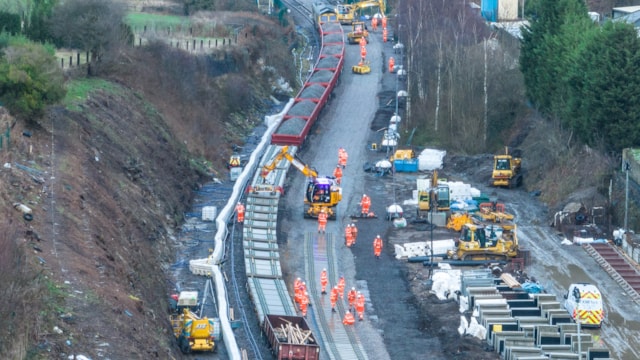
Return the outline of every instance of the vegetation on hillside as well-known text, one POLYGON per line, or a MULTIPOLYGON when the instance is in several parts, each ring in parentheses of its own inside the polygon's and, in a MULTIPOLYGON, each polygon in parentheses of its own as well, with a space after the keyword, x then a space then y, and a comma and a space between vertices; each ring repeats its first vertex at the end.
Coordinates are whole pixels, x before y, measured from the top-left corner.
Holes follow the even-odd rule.
POLYGON ((623 22, 607 22, 601 26, 590 20, 584 2, 577 0, 537 0, 527 2, 527 12, 530 25, 524 28, 520 62, 529 98, 548 118, 558 119, 560 125, 574 133, 579 140, 593 147, 619 152, 624 148, 640 143, 640 124, 637 120, 640 109, 640 74, 637 70, 640 65, 640 41, 633 25, 623 22))

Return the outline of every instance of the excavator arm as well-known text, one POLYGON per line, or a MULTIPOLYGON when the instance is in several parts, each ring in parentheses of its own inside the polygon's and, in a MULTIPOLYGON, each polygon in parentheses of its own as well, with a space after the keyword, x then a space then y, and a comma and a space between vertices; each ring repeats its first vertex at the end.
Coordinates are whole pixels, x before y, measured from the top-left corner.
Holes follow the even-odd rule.
POLYGON ((296 157, 290 154, 288 146, 283 146, 278 154, 274 157, 272 161, 267 164, 263 166, 261 174, 262 178, 266 179, 270 172, 274 170, 279 162, 283 159, 288 160, 292 165, 306 176, 312 178, 316 178, 318 175, 317 171, 306 164, 296 157))

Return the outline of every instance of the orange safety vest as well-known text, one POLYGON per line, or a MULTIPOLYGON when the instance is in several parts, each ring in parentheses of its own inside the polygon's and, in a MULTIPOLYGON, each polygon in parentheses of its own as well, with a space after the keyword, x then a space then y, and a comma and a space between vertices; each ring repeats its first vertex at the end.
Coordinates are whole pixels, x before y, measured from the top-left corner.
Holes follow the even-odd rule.
POLYGON ((326 212, 320 212, 320 214, 318 216, 318 220, 319 224, 323 226, 326 225, 327 221, 327 216, 326 212))
POLYGON ((344 317, 343 322, 344 325, 354 325, 355 323, 355 319, 353 315, 349 312, 347 312, 344 317))
POLYGON ((354 290, 350 290, 348 293, 347 298, 350 306, 354 306, 353 305, 356 299, 356 291, 354 290))
POLYGON ((339 186, 341 183, 341 179, 343 175, 343 173, 340 167, 336 167, 333 173, 334 178, 335 177, 338 184, 339 186))
POLYGON ((373 244, 374 250, 374 254, 378 255, 380 254, 383 247, 383 243, 381 238, 375 238, 373 244))
POLYGON ((326 271, 322 271, 320 275, 320 282, 322 286, 322 290, 324 291, 328 282, 328 276, 326 271))
POLYGON ((381 19, 382 27, 385 28, 387 27, 387 19, 388 18, 384 17, 381 19))
POLYGON ((239 203, 238 203, 236 207, 237 217, 238 222, 243 222, 244 220, 244 216, 245 208, 243 204, 239 203))
POLYGON ((355 241, 356 243, 358 231, 357 226, 356 228, 354 224, 352 227, 351 225, 351 230, 354 243, 355 241))
POLYGON ((340 296, 340 298, 343 298, 344 296, 345 281, 344 277, 341 277, 339 280, 337 285, 338 289, 338 293, 340 296))
POLYGON ((371 203, 371 199, 367 196, 366 196, 362 198, 361 204, 362 208, 362 212, 368 213, 371 203))
POLYGON ((331 291, 330 298, 330 302, 331 300, 332 307, 335 306, 336 303, 338 299, 338 289, 334 287, 331 291))

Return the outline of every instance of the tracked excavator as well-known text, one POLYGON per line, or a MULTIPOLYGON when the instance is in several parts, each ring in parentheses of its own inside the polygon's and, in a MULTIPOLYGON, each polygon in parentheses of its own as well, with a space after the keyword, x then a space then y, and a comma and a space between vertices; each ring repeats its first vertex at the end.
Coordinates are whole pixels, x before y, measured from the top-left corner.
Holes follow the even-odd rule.
POLYGON ((198 306, 197 300, 198 296, 197 291, 182 291, 179 295, 175 294, 171 299, 173 313, 170 318, 174 334, 177 340, 181 351, 185 354, 193 352, 203 352, 207 351, 211 352, 215 351, 217 338, 219 335, 220 323, 219 319, 215 318, 200 317, 192 310, 198 306))
POLYGON ((450 210, 450 190, 448 184, 438 181, 438 174, 437 170, 434 170, 430 182, 429 187, 421 186, 418 180, 418 217, 422 217, 426 213, 432 210, 432 206, 435 205, 433 210, 436 211, 445 212, 450 210))
POLYGON ((490 185, 497 187, 504 187, 513 188, 521 185, 523 180, 523 176, 521 168, 521 152, 517 150, 510 151, 508 147, 505 147, 505 154, 495 155, 494 158, 494 163, 490 185))
POLYGON ((386 0, 370 0, 366 1, 354 1, 336 5, 337 20, 344 25, 350 25, 355 21, 359 21, 363 19, 369 19, 377 14, 385 15, 386 9, 386 0))
POLYGON ((288 161, 308 178, 304 199, 305 208, 304 213, 304 218, 317 218, 319 213, 323 210, 327 213, 329 219, 335 220, 337 217, 337 206, 342 198, 342 190, 333 176, 318 176, 317 171, 292 154, 291 155, 289 146, 283 146, 276 156, 267 164, 263 166, 261 174, 264 183, 268 182, 268 175, 277 167, 278 163, 284 159, 288 161))
POLYGON ((515 224, 510 223, 510 226, 502 226, 499 224, 485 224, 467 223, 462 226, 462 231, 455 249, 447 251, 447 257, 454 260, 508 260, 506 259, 517 257, 519 252, 515 224))

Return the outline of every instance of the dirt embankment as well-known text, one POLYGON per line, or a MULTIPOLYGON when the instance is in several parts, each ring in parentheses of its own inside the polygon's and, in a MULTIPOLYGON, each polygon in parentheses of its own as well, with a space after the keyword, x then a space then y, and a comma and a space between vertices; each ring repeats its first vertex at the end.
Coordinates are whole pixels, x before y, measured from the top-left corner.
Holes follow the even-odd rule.
POLYGON ((166 280, 162 270, 172 259, 170 232, 179 222, 199 178, 181 144, 172 138, 161 116, 148 104, 123 87, 111 92, 95 91, 77 112, 57 108, 41 123, 42 127, 29 132, 29 136, 16 136, 23 133, 19 123, 12 132, 16 134, 11 149, 12 168, 1 170, 2 198, 5 205, 20 201, 33 209, 33 220, 28 222, 21 219, 22 214, 17 211, 7 213, 19 243, 29 251, 26 260, 38 273, 34 278, 48 304, 29 304, 42 312, 34 341, 38 346, 34 353, 58 354, 83 354, 97 359, 101 354, 114 358, 166 358, 175 351, 166 333, 169 328, 165 314, 166 280), (16 164, 29 166, 20 169, 16 164))

